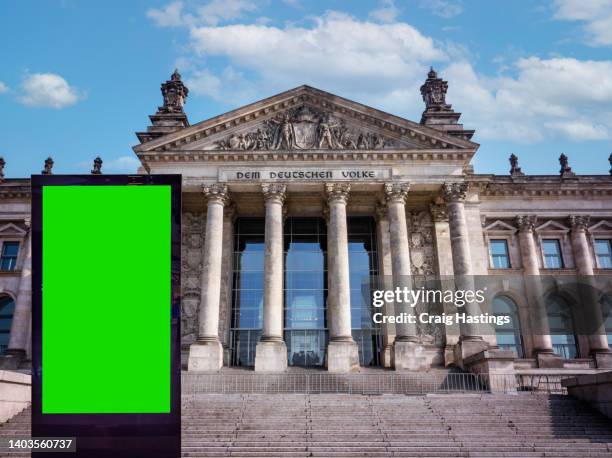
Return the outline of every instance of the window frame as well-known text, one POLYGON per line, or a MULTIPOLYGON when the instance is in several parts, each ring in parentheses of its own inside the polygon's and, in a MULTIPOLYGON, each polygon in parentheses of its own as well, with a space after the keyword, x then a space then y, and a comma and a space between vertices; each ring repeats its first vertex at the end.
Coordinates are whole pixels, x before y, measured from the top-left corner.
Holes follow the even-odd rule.
POLYGON ((562 246, 562 240, 557 237, 543 236, 541 239, 541 251, 543 262, 543 269, 552 270, 558 270, 566 268, 566 263, 564 257, 562 246), (547 256, 551 256, 546 254, 545 249, 546 242, 555 242, 556 246, 558 250, 557 252, 559 259, 559 267, 552 267, 548 266, 547 260, 547 256))
POLYGON ((597 268, 605 270, 612 270, 612 238, 605 238, 593 236, 593 251, 595 256, 596 264, 597 268), (608 247, 609 266, 603 266, 600 260, 599 254, 597 250, 597 242, 606 242, 608 247))
POLYGON ((499 237, 489 238, 488 243, 490 268, 497 270, 502 270, 513 269, 512 261, 510 255, 510 249, 509 244, 507 238, 499 237), (498 258, 502 257, 502 255, 494 255, 492 248, 494 243, 499 243, 499 241, 503 243, 505 250, 505 257, 507 261, 507 267, 500 267, 496 266, 494 260, 498 258))
MULTIPOLYGON (((22 253, 23 244, 23 240, 19 239, 11 238, 1 239, 0 254, 0 272, 14 272, 20 270, 20 257, 22 253), (5 258, 4 255, 4 248, 7 243, 15 243, 17 246, 17 254, 14 256, 14 265, 12 269, 2 269, 2 263, 5 258)), ((10 258, 13 258, 11 255, 10 258)))

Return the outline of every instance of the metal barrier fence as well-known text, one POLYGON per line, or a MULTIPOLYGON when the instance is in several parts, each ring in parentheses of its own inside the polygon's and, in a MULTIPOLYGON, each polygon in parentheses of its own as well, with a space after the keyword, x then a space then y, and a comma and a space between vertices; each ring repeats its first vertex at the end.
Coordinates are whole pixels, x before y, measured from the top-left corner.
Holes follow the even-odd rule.
POLYGON ((182 390, 184 394, 211 393, 292 393, 309 394, 332 393, 359 394, 404 394, 411 395, 461 393, 507 393, 524 391, 549 394, 568 394, 561 384, 561 376, 539 375, 452 373, 426 373, 404 374, 391 373, 375 374, 341 374, 319 373, 281 374, 256 374, 252 373, 234 374, 200 374, 182 373, 182 390))

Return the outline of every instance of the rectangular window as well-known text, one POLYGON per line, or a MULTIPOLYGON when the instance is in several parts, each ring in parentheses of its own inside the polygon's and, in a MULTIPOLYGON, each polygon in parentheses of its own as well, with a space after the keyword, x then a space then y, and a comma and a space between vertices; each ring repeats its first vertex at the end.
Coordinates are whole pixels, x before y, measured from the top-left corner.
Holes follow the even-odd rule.
POLYGON ((542 241, 544 257, 545 264, 545 268, 550 269, 559 269, 563 267, 562 257, 561 253, 560 244, 558 239, 545 239, 542 241))
POLYGON ((13 241, 8 241, 3 243, 1 256, 0 259, 0 270, 6 271, 10 271, 15 270, 19 248, 19 242, 13 241))
POLYGON ((612 268, 612 241, 608 239, 596 239, 595 242, 595 251, 597 258, 598 262, 598 266, 603 269, 608 269, 612 268))
POLYGON ((510 263, 508 247, 507 240, 503 239, 491 239, 489 245, 491 261, 492 268, 497 269, 506 269, 510 268, 510 263))

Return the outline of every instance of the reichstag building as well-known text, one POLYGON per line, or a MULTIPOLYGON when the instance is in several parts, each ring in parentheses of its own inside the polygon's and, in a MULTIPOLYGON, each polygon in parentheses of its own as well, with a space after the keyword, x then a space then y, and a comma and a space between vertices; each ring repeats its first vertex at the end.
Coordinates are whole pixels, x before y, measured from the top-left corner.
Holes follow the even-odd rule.
MULTIPOLYGON (((140 174, 183 174, 182 270, 182 357, 185 370, 213 372, 236 366, 262 373, 283 372, 297 366, 344 373, 385 368, 398 371, 421 371, 454 366, 478 372, 497 365, 507 372, 586 371, 612 367, 610 312, 612 285, 607 273, 612 271, 612 180, 603 162, 601 175, 579 175, 572 172, 567 156, 561 154, 559 173, 529 176, 520 169, 517 156, 511 155, 508 175, 475 174, 471 162, 479 147, 446 98, 448 84, 432 68, 420 89, 425 107, 419 123, 304 85, 192 125, 183 109, 189 93, 177 71, 161 87, 163 102, 144 131, 136 133, 140 142, 133 150, 141 163, 140 174), (473 285, 486 280, 484 313, 510 316, 506 323, 483 328, 469 324, 374 323, 371 290, 427 282, 430 277, 455 289, 460 278, 473 285), (592 280, 589 305, 581 302, 574 284, 592 280)), ((29 179, 3 177, 0 186, 0 343, 5 366, 26 364, 30 353, 31 313, 30 194, 29 179)), ((455 313, 454 304, 419 304, 430 313, 455 313)), ((404 311, 402 304, 385 304, 383 313, 391 315, 404 311)), ((53 173, 49 158, 42 173, 53 173)), ((99 159, 92 172, 104 172, 99 159)))

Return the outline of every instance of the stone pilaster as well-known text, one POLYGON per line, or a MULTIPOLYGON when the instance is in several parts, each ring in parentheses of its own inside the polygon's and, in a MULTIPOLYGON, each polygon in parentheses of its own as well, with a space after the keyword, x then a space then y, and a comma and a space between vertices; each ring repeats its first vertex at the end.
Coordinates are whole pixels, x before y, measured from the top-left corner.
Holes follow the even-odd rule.
POLYGON ((329 215, 327 236, 328 240, 328 251, 327 255, 328 263, 328 320, 330 340, 327 353, 327 367, 329 372, 342 373, 358 370, 359 366, 358 350, 351 331, 350 294, 348 244, 346 208, 350 190, 350 184, 344 183, 327 183, 326 188, 329 215))
MULTIPOLYGON (((467 196, 468 184, 463 182, 445 183, 442 188, 443 196, 447 206, 449 218, 449 225, 455 281, 458 290, 474 290, 473 268, 465 210, 465 201, 467 196)), ((455 353, 457 364, 462 365, 462 361, 467 357, 485 350, 488 346, 479 333, 478 325, 469 323, 461 323, 460 328, 461 335, 455 353)), ((479 305, 475 302, 465 304, 463 311, 469 315, 477 315, 481 313, 479 305)))
MULTIPOLYGON (((393 288, 392 273, 392 255, 391 251, 389 222, 387 209, 385 205, 378 205, 376 208, 376 227, 379 261, 379 280, 378 289, 389 290, 393 288)), ((381 357, 381 363, 383 367, 389 368, 393 366, 393 345, 396 335, 395 324, 389 323, 383 323, 381 327, 383 343, 383 347, 381 357)), ((394 304, 386 302, 381 311, 387 316, 394 315, 394 304)))
MULTIPOLYGON (((454 290, 453 265, 448 210, 445 204, 439 203, 430 205, 430 211, 434 225, 434 232, 440 283, 439 288, 442 290, 454 290)), ((459 324, 453 322, 451 325, 444 326, 445 336, 445 349, 444 353, 445 365, 450 365, 455 363, 454 349, 459 340, 460 334, 459 324)), ((444 312, 448 314, 452 314, 457 312, 456 305, 449 303, 444 303, 444 312)))
POLYGON ((569 222, 571 229, 571 241, 577 270, 579 277, 579 292, 584 310, 584 314, 580 323, 579 333, 590 332, 587 336, 591 355, 595 358, 598 368, 612 368, 612 354, 609 349, 602 311, 597 295, 593 277, 594 273, 594 265, 586 232, 589 223, 590 217, 586 215, 570 215, 569 222))
POLYGON ((15 303, 15 308, 11 325, 10 337, 8 345, 2 365, 6 369, 16 369, 19 365, 26 357, 28 346, 32 309, 32 263, 31 232, 30 221, 26 219, 25 223, 27 232, 23 242, 23 247, 24 251, 17 297, 15 303))
MULTIPOLYGON (((411 288, 411 268, 405 204, 409 188, 409 183, 386 183, 385 192, 389 219, 391 252, 394 289, 411 288)), ((412 322, 396 323, 396 338, 394 344, 394 366, 397 371, 410 370, 418 370, 424 368, 426 360, 423 346, 418 341, 416 321, 412 322)), ((396 313, 415 319, 414 304, 402 303, 395 304, 396 313)))
POLYGON ((529 306, 528 323, 531 328, 533 343, 533 355, 537 360, 539 366, 546 367, 557 366, 561 364, 553 353, 553 349, 546 305, 543 292, 538 257, 538 251, 534 235, 535 226, 537 219, 536 215, 518 215, 515 220, 518 231, 518 237, 525 283, 525 288, 529 306))
POLYGON ((223 351, 219 336, 219 321, 221 282, 224 208, 228 201, 228 193, 227 186, 223 184, 212 184, 203 186, 203 192, 207 202, 207 214, 203 255, 201 299, 198 320, 198 339, 191 345, 188 363, 188 370, 193 371, 218 371, 223 365, 223 351))
POLYGON ((265 202, 265 243, 264 276, 263 330, 261 339, 258 343, 256 349, 255 372, 281 372, 287 369, 287 349, 283 339, 283 204, 285 199, 286 185, 273 183, 261 184, 265 202))

